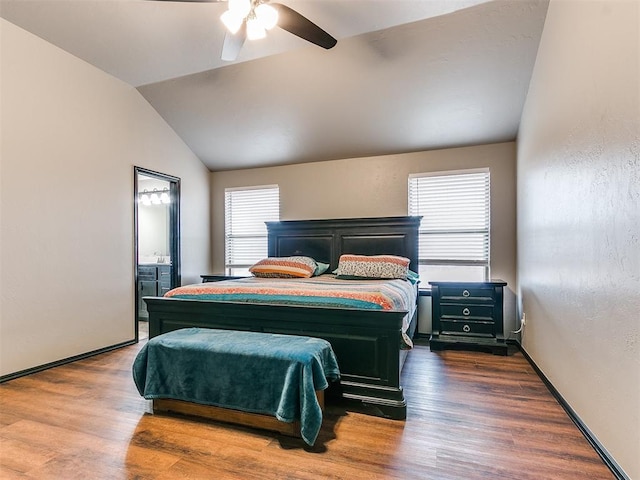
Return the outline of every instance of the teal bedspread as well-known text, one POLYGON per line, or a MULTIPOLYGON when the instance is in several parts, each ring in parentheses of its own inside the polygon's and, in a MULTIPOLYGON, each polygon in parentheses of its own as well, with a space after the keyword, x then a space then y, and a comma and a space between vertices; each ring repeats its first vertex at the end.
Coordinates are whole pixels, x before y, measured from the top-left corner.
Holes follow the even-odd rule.
POLYGON ((339 368, 329 342, 317 338, 250 332, 195 328, 186 328, 154 337, 140 351, 133 364, 133 378, 139 392, 145 399, 168 398, 274 416, 284 422, 300 421, 302 438, 309 446, 314 444, 322 424, 322 411, 314 391, 328 388, 328 380, 339 379, 339 368))

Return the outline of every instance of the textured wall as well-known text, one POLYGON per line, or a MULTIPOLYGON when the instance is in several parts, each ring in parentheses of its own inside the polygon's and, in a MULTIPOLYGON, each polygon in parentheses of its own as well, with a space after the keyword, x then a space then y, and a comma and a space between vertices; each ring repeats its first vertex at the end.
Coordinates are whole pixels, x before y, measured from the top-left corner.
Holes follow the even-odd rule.
POLYGON ((67 53, 0 18, 1 54, 2 141, 0 145, 0 220, 0 374, 5 375, 134 339, 133 165, 137 165, 182 178, 183 278, 194 280, 209 265, 209 172, 136 90, 67 53))
POLYGON ((640 178, 639 13, 638 1, 603 1, 577 2, 552 0, 550 5, 520 129, 518 147, 518 271, 521 299, 527 322, 522 339, 525 349, 604 447, 633 479, 640 477, 640 178))

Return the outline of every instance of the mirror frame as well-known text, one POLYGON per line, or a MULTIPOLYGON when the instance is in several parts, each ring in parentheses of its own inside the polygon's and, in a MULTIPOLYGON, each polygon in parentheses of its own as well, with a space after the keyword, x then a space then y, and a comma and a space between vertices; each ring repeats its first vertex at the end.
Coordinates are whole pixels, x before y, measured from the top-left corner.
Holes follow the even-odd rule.
POLYGON ((142 175, 164 181, 168 181, 170 185, 170 194, 171 202, 169 206, 169 250, 172 266, 171 287, 174 288, 180 285, 181 281, 180 230, 180 178, 158 172, 141 167, 134 166, 134 193, 133 197, 134 209, 134 288, 135 294, 134 298, 135 342, 139 342, 139 335, 138 330, 139 320, 138 301, 139 303, 138 277, 139 241, 138 222, 139 218, 138 205, 138 196, 139 192, 138 179, 138 175, 142 175))

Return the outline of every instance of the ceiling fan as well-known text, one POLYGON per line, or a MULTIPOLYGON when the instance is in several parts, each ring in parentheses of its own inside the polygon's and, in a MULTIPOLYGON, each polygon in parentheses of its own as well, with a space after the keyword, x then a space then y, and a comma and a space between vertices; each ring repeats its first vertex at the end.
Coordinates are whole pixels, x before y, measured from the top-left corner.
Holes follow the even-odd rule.
POLYGON ((280 3, 272 3, 267 0, 156 0, 160 1, 197 2, 213 2, 228 1, 228 10, 222 14, 221 20, 227 29, 222 50, 221 59, 227 61, 235 61, 246 39, 253 40, 264 38, 267 30, 277 26, 301 38, 328 50, 337 44, 337 40, 321 28, 296 11, 280 3))

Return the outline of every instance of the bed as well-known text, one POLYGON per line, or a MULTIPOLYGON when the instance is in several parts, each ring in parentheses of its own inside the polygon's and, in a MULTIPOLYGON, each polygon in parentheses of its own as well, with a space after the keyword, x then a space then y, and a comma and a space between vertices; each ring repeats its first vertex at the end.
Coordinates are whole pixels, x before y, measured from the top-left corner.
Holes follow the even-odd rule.
MULTIPOLYGON (((149 313, 149 333, 150 337, 182 328, 199 327, 300 335, 322 338, 330 342, 338 360, 341 373, 341 380, 326 395, 337 395, 363 403, 368 407, 365 412, 395 419, 406 419, 406 405, 400 380, 401 368, 410 349, 403 337, 412 338, 417 328, 417 307, 402 309, 343 308, 332 306, 275 305, 271 304, 168 297, 144 297, 149 313)), ((385 254, 405 257, 410 260, 409 269, 418 271, 418 228, 421 217, 379 217, 372 218, 268 222, 268 257, 308 256, 329 265, 329 273, 336 268, 341 255, 345 253, 371 256, 385 254)))

